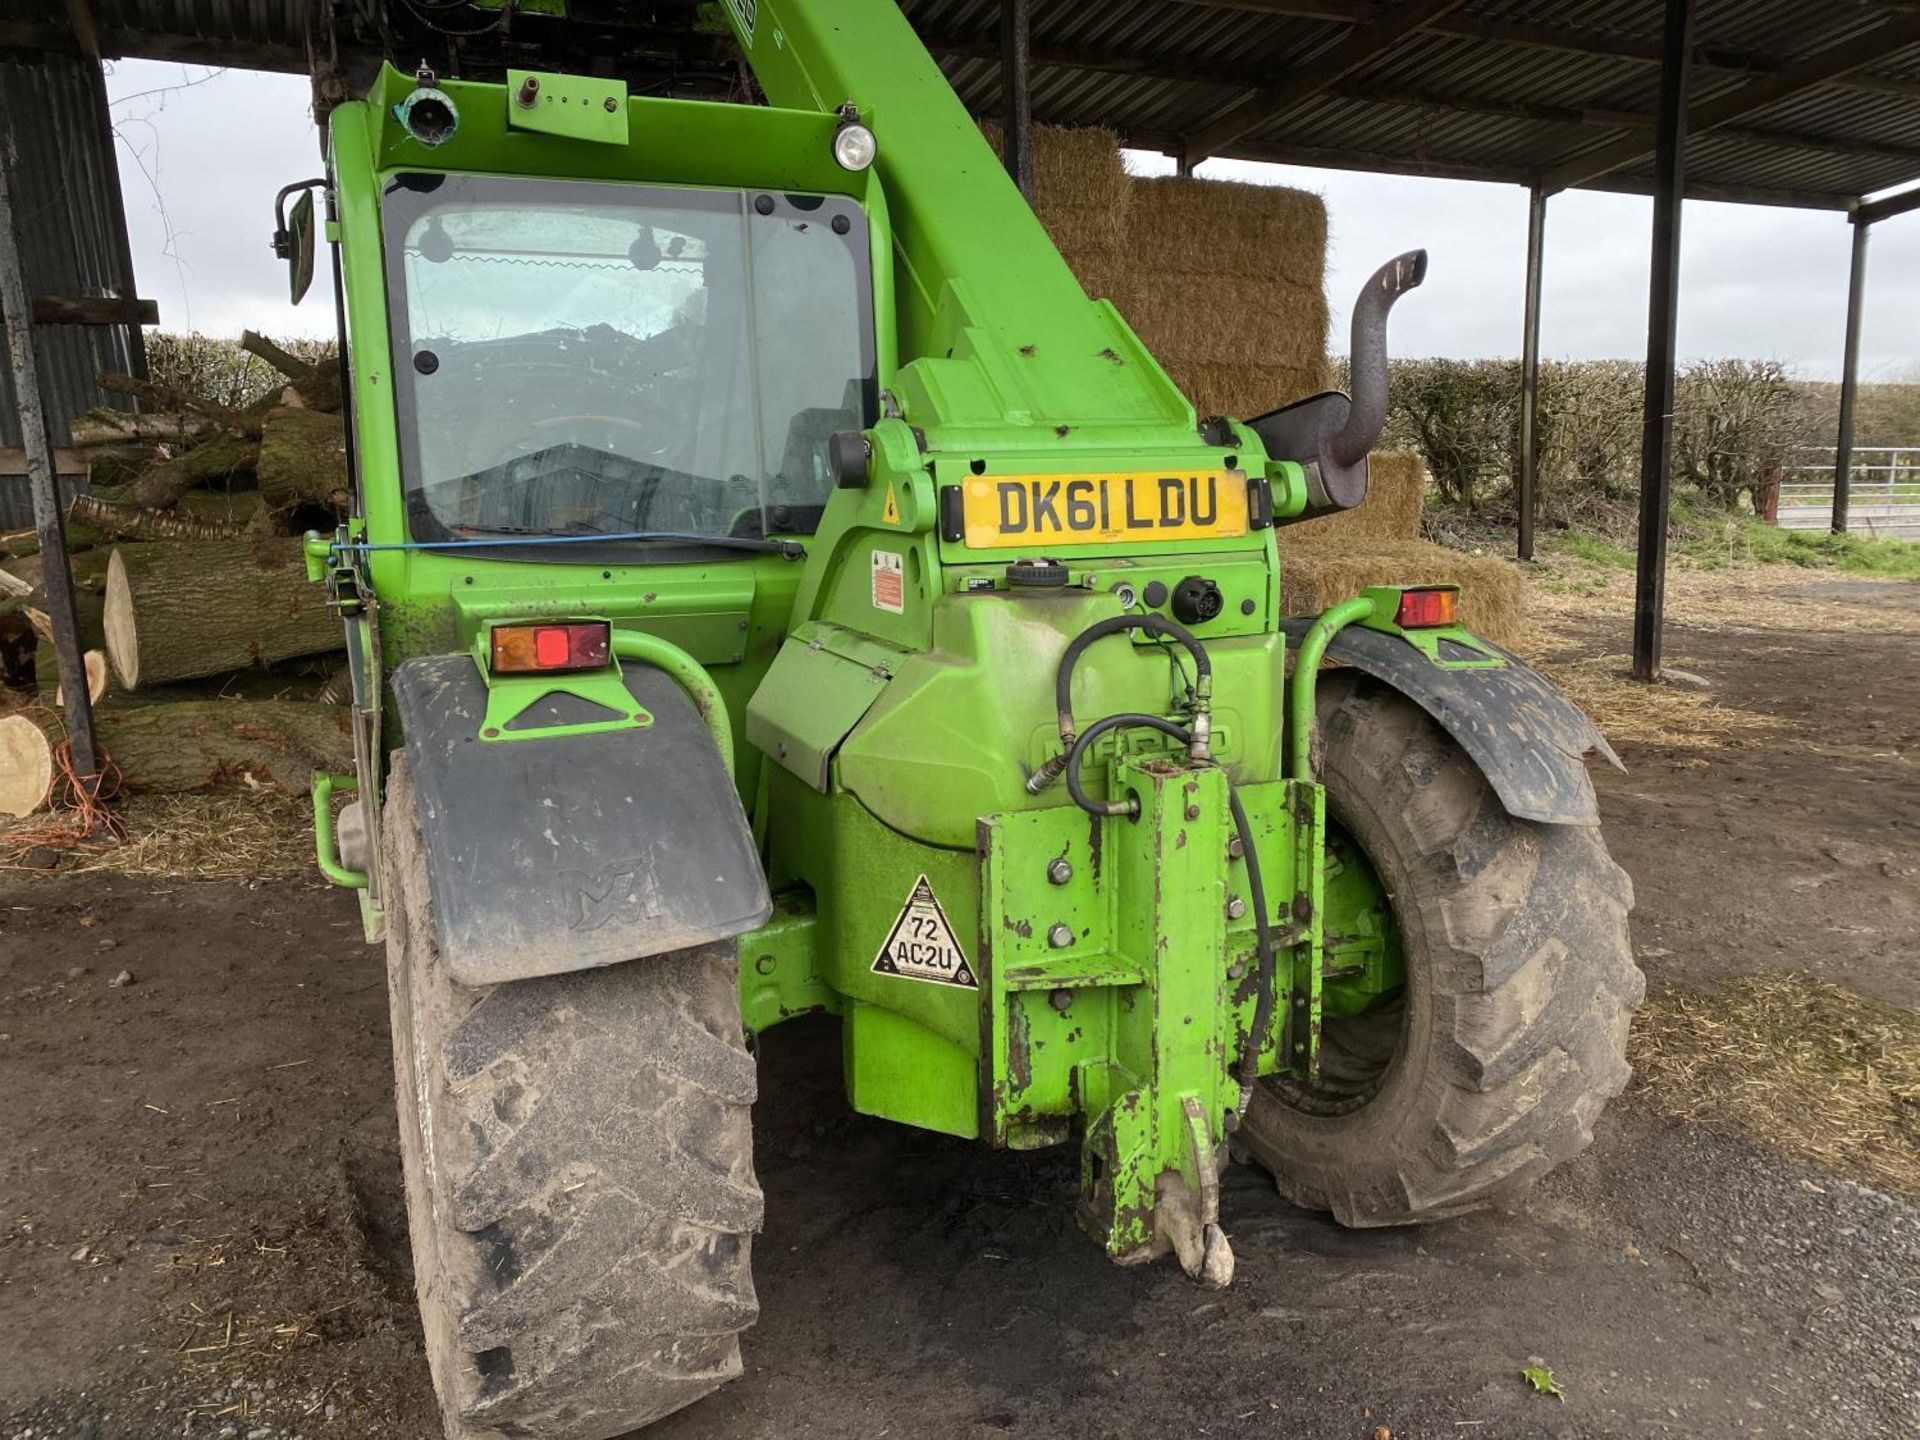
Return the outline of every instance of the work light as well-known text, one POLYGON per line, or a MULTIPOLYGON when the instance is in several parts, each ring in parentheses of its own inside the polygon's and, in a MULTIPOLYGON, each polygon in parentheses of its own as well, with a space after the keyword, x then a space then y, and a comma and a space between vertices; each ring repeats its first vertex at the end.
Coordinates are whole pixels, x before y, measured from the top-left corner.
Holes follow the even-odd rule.
POLYGON ((858 173, 871 166, 877 154, 877 141, 873 132, 865 125, 856 121, 848 121, 841 124, 837 130, 832 143, 834 158, 845 170, 858 173))

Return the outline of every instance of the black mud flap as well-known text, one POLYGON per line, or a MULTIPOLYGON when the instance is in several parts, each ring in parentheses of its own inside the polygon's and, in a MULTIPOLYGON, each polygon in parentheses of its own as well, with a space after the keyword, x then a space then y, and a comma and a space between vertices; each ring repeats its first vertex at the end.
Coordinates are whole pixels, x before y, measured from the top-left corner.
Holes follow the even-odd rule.
MULTIPOLYGON (((1618 769, 1626 768, 1593 722, 1544 676, 1491 642, 1478 641, 1510 662, 1500 669, 1445 669, 1430 662, 1417 648, 1398 637, 1357 625, 1339 631, 1327 650, 1328 658, 1376 677, 1416 702, 1452 735, 1487 778, 1507 812, 1517 818, 1547 823, 1591 826, 1599 824, 1597 801, 1584 758, 1596 750, 1618 769)), ((1280 627, 1295 644, 1315 620, 1310 616, 1285 619, 1280 627)))
POLYGON ((622 669, 627 688, 654 719, 647 728, 488 742, 478 738, 489 692, 473 658, 464 655, 410 659, 392 680, 418 800, 438 942, 447 971, 461 985, 478 986, 609 965, 729 938, 764 925, 773 906, 738 794, 703 720, 680 687, 662 671, 629 660, 622 669))

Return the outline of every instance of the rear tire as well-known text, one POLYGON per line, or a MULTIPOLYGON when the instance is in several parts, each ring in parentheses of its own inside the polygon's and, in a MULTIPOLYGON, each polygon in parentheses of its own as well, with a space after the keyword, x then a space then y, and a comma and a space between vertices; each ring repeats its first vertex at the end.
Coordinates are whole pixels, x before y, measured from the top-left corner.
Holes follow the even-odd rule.
POLYGON ((645 1425, 701 1397, 741 1372, 738 1336, 758 1315, 748 1262, 763 1203, 752 1166, 750 1114, 756 1079, 740 1019, 734 946, 718 945, 587 972, 469 990, 452 982, 439 962, 413 784, 402 756, 392 770, 384 815, 389 977, 402 1151, 416 1284, 433 1380, 450 1440, 508 1436, 555 1440, 605 1440, 645 1425))
POLYGON ((1522 1188, 1586 1147, 1596 1117, 1630 1077, 1624 1049, 1630 1018, 1645 993, 1626 929, 1632 883, 1609 856, 1597 827, 1544 825, 1512 818, 1464 751, 1417 704, 1370 677, 1343 670, 1320 676, 1318 706, 1329 814, 1370 859, 1394 910, 1406 964, 1405 990, 1359 1016, 1325 1021, 1320 1085, 1270 1078, 1257 1089, 1235 1147, 1274 1174, 1282 1194, 1354 1227, 1417 1223, 1455 1215, 1522 1188))

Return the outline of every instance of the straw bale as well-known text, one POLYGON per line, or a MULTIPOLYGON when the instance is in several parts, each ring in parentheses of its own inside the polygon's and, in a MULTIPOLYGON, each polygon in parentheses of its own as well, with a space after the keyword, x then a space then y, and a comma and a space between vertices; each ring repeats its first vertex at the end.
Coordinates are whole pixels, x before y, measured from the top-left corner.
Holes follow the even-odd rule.
POLYGON ((1322 370, 1282 364, 1193 362, 1167 356, 1143 335, 1141 339, 1201 416, 1227 415, 1245 419, 1255 417, 1326 388, 1326 377, 1322 370))
POLYGON ((1129 243, 1114 263, 1104 292, 1202 414, 1256 415, 1324 389, 1329 373, 1326 344, 1328 312, 1324 296, 1325 208, 1319 197, 1289 189, 1177 178, 1136 179, 1127 226, 1129 243))
POLYGON ((1314 372, 1324 369, 1328 312, 1322 289, 1274 279, 1259 282, 1243 280, 1224 285, 1214 275, 1168 269, 1148 274, 1120 274, 1108 295, 1157 357, 1182 363, 1222 365, 1260 363, 1314 372))
MULTIPOLYGON (((1081 266, 1094 267, 1119 255, 1127 244, 1127 222, 1133 198, 1132 181, 1124 168, 1118 135, 1105 129, 1036 126, 1033 135, 1034 156, 1035 212, 1065 259, 1086 284, 1081 266)), ((980 129, 997 156, 1002 154, 1002 132, 997 122, 983 122, 980 129)))
POLYGON ((1356 508, 1287 526, 1283 533, 1294 547, 1309 547, 1326 540, 1341 542, 1418 540, 1421 536, 1424 496, 1429 476, 1423 459, 1417 451, 1376 452, 1369 457, 1369 486, 1366 499, 1356 508))
POLYGON ((1278 531, 1281 554, 1283 612, 1290 614, 1315 613, 1356 595, 1370 584, 1408 585, 1453 582, 1460 586, 1460 619, 1469 630, 1512 650, 1525 636, 1525 582, 1517 566, 1503 559, 1475 556, 1417 540, 1383 541, 1364 538, 1340 542, 1324 536, 1305 546, 1290 542, 1291 527, 1278 531))
POLYGON ((1135 179, 1130 225, 1134 238, 1153 250, 1144 260, 1153 270, 1324 290, 1327 231, 1326 207, 1320 195, 1289 188, 1177 177, 1135 179))
MULTIPOLYGON (((1325 389, 1331 379, 1326 347, 1328 315, 1324 292, 1327 213, 1321 197, 1292 189, 1180 178, 1131 179, 1124 171, 1117 136, 1107 130, 1043 127, 1035 127, 1035 209, 1042 223, 1089 296, 1110 299, 1175 383, 1203 415, 1254 416, 1325 389)), ((980 127, 997 154, 1002 143, 998 126, 988 121, 980 127)))

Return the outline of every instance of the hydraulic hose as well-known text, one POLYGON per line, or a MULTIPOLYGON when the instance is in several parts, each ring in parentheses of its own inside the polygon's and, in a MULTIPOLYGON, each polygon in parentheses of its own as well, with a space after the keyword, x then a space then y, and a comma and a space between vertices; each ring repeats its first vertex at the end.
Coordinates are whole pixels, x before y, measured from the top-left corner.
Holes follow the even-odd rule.
MULTIPOLYGON (((1155 615, 1115 617, 1095 623, 1069 644, 1061 663, 1055 692, 1065 748, 1060 758, 1069 794, 1078 807, 1097 817, 1137 814, 1137 803, 1129 799, 1094 800, 1085 793, 1080 773, 1086 753, 1103 734, 1126 728, 1150 728, 1187 745, 1194 759, 1209 760, 1210 755, 1194 753, 1204 747, 1205 704, 1211 688, 1211 664, 1200 641, 1183 627, 1155 615), (1096 638, 1134 628, 1170 635, 1188 648, 1195 658, 1197 710, 1192 730, 1166 718, 1139 712, 1120 712, 1098 719, 1082 733, 1075 734, 1070 701, 1071 673, 1080 655, 1096 638)), ((1258 990, 1253 1022, 1234 1072, 1240 1089, 1235 1121, 1246 1112, 1257 1077, 1259 1060, 1277 1001, 1277 964, 1258 853, 1245 809, 1229 776, 1227 782, 1230 810, 1245 861, 1256 936, 1258 990)))
POLYGON ((1191 632, 1179 623, 1156 614, 1146 613, 1114 616, 1095 622, 1072 640, 1064 652, 1056 677, 1056 705, 1064 729, 1072 727, 1071 682, 1073 671, 1084 652, 1092 643, 1106 636, 1134 629, 1167 636, 1181 643, 1193 655, 1196 672, 1196 692, 1211 695, 1211 662, 1203 646, 1191 632))
POLYGON ((1029 794, 1038 794, 1060 777, 1076 744, 1077 726, 1072 712, 1071 685, 1074 669, 1087 647, 1103 637, 1136 629, 1169 637, 1184 646, 1192 656, 1195 664, 1194 717, 1191 732, 1184 736, 1192 761, 1203 762, 1210 759, 1212 665, 1201 643, 1185 626, 1153 613, 1114 616, 1095 622, 1071 641, 1064 652, 1056 675, 1056 707, 1062 750, 1043 764, 1027 781, 1026 788, 1029 794))
POLYGON ((1258 1076, 1258 1062, 1277 1002, 1277 960, 1271 936, 1263 879, 1251 826, 1236 788, 1229 783, 1228 789, 1230 809, 1243 850, 1247 868, 1249 898, 1255 921, 1257 960, 1257 991, 1254 1017, 1236 1070, 1240 1090, 1237 1114, 1244 1115, 1258 1076))
POLYGON ((1076 739, 1067 757, 1065 772, 1068 791, 1076 805, 1094 816, 1132 815, 1138 812, 1133 801, 1113 799, 1103 803, 1092 799, 1085 794, 1080 777, 1080 766, 1088 747, 1104 733, 1123 728, 1152 728, 1185 744, 1192 744, 1192 731, 1172 721, 1140 712, 1120 712, 1098 720, 1076 739))

